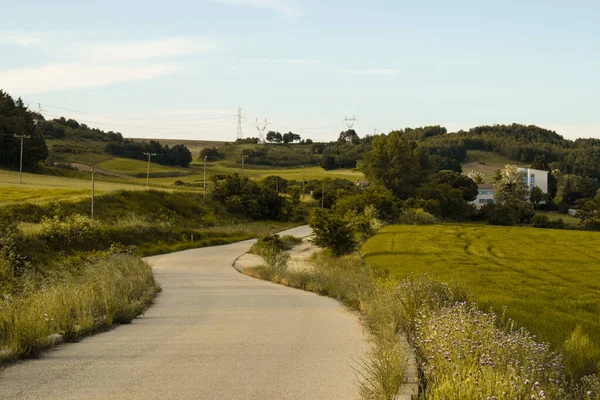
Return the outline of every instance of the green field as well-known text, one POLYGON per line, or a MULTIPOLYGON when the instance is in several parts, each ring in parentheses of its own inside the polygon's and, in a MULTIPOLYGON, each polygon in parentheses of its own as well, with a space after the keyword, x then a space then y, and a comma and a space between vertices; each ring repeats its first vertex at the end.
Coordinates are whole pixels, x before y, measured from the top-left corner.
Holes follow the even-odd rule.
POLYGON ((484 183, 492 183, 497 170, 502 169, 509 164, 513 164, 522 165, 522 164, 497 153, 493 152, 474 150, 469 150, 467 153, 467 162, 462 164, 463 171, 477 171, 484 175, 484 183))
MULTIPOLYGON (((98 165, 101 168, 106 170, 128 174, 146 173, 148 168, 148 162, 144 161, 125 158, 113 158, 103 162, 98 165)), ((189 168, 164 166, 156 163, 150 163, 150 172, 189 172, 189 168)))
POLYGON ((560 347, 578 324, 600 346, 600 233, 576 231, 473 225, 445 225, 423 226, 393 225, 386 228, 366 243, 363 249, 366 261, 376 267, 388 270, 394 275, 403 277, 412 273, 421 274, 426 273, 447 283, 458 282, 464 285, 483 309, 493 308, 500 313, 507 307, 507 315, 539 337, 560 347))
POLYGON ((222 146, 227 142, 223 141, 212 141, 200 140, 178 139, 160 139, 138 138, 131 139, 136 142, 148 142, 151 140, 158 140, 163 145, 168 145, 170 148, 178 144, 183 144, 189 149, 192 154, 194 159, 198 158, 200 152, 203 148, 212 147, 216 147, 218 148, 222 146))

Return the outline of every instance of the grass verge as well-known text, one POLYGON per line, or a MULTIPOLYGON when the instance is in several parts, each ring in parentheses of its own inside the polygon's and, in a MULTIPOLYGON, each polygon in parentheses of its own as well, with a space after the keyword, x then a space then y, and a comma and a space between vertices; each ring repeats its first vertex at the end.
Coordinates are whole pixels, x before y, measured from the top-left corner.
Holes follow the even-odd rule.
POLYGON ((5 276, 2 285, 3 296, 0 300, 0 350, 12 358, 27 358, 36 357, 44 349, 52 345, 51 334, 61 334, 67 342, 98 330, 105 329, 115 324, 129 323, 132 319, 144 312, 151 303, 160 289, 154 280, 150 266, 139 257, 126 252, 112 251, 96 255, 86 260, 65 260, 58 262, 54 267, 54 274, 46 276, 43 280, 31 275, 15 276, 14 270, 10 277, 7 272, 9 260, 5 258, 1 261, 4 265, 3 271, 5 276))
POLYGON ((416 353, 421 379, 419 392, 413 394, 420 399, 589 399, 600 400, 600 376, 588 375, 578 381, 565 373, 565 364, 576 355, 584 359, 588 349, 585 336, 572 336, 574 351, 564 356, 552 350, 549 344, 541 342, 505 315, 484 312, 473 302, 464 286, 456 284, 451 286, 425 276, 412 275, 401 279, 365 264, 358 254, 337 258, 321 253, 314 258, 314 269, 307 271, 291 271, 278 265, 250 268, 243 271, 248 275, 297 288, 312 291, 338 299, 351 308, 360 311, 373 341, 373 350, 359 368, 361 399, 394 399, 405 378, 409 350, 401 348, 399 335, 404 335, 416 353))

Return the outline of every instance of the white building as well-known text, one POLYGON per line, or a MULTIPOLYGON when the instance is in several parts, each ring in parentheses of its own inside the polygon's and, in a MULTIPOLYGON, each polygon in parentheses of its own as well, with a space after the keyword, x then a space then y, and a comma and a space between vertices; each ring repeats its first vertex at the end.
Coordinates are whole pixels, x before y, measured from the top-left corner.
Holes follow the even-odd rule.
POLYGON ((489 203, 495 203, 496 201, 494 197, 494 184, 478 184, 478 193, 477 198, 473 202, 476 207, 479 208, 489 203))
POLYGON ((530 190, 536 187, 540 188, 544 194, 548 194, 548 176, 549 172, 545 171, 527 168, 519 168, 519 171, 523 171, 526 176, 525 181, 530 190))
MULTIPOLYGON (((545 171, 527 168, 519 168, 518 170, 525 173, 525 182, 531 191, 535 187, 539 187, 544 194, 548 193, 548 172, 545 171)), ((472 203, 478 208, 479 208, 488 203, 496 203, 494 196, 494 184, 478 184, 478 196, 472 203)))

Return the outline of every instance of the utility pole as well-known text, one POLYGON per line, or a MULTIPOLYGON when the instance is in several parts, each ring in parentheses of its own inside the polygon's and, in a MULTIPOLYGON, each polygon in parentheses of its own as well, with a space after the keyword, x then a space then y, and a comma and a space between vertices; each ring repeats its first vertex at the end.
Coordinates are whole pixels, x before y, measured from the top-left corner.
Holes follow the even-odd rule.
POLYGON ((305 167, 303 164, 302 169, 302 198, 306 197, 305 196, 305 167))
POLYGON ((257 129, 259 132, 259 142, 261 143, 265 143, 265 138, 264 133, 267 128, 269 124, 269 123, 266 117, 263 123, 259 123, 258 119, 256 119, 255 125, 257 129))
POLYGON ((94 205, 95 185, 95 169, 96 165, 92 165, 91 171, 92 173, 92 184, 91 203, 91 219, 94 220, 94 205))
POLYGON ((356 117, 354 115, 352 118, 348 118, 346 115, 343 121, 347 126, 349 130, 352 129, 357 121, 356 117))
POLYGON ((204 159, 204 199, 206 199, 206 165, 208 156, 205 156, 204 159))
POLYGON ((244 178, 244 155, 242 155, 241 162, 241 177, 244 178))
POLYGON ((237 130, 237 139, 243 139, 242 120, 244 118, 242 111, 243 113, 243 111, 240 105, 238 108, 237 121, 238 121, 237 130))
POLYGON ((147 156, 148 156, 148 160, 147 175, 146 188, 149 188, 149 183, 150 165, 150 161, 152 156, 156 156, 156 153, 142 153, 147 156))
POLYGON ((29 135, 22 134, 20 135, 14 134, 14 137, 20 139, 20 169, 19 184, 22 184, 22 175, 23 161, 23 157, 24 139, 28 139, 32 137, 29 135))

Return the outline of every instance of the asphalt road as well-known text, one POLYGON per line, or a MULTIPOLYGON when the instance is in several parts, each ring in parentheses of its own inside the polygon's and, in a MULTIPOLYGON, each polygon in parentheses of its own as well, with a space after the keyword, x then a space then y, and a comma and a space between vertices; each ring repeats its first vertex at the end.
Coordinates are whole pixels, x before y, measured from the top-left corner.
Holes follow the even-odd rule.
MULTIPOLYGON (((0 375, 0 399, 288 399, 355 399, 358 392, 354 370, 367 346, 357 317, 331 299, 253 279, 239 273, 231 267, 234 260, 250 248, 252 241, 194 250, 149 258, 163 291, 146 314, 132 323, 86 339, 79 343, 62 345, 44 355, 41 359, 22 362, 9 367, 0 375)), ((308 233, 307 227, 292 229, 291 234, 303 236, 308 233)))

